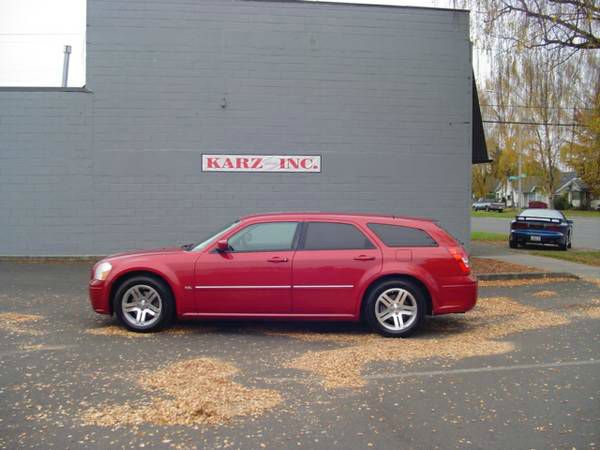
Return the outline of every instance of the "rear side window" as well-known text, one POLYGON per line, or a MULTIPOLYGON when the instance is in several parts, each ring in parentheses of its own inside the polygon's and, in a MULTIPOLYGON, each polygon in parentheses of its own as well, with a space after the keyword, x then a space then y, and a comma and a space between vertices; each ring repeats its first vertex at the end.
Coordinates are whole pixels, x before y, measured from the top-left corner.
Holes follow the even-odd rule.
POLYGON ((375 247, 363 233, 352 224, 323 222, 309 222, 306 226, 303 249, 308 250, 329 250, 352 249, 373 249, 375 247))
POLYGON ((438 245, 436 241, 428 234, 424 231, 419 229, 409 227, 385 224, 379 224, 371 223, 367 226, 389 247, 434 247, 438 245))

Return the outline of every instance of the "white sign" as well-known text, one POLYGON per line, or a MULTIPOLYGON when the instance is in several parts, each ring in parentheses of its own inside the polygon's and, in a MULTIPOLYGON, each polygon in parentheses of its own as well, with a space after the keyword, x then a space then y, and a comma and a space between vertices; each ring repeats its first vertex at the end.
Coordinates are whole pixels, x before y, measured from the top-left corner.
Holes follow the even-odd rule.
POLYGON ((269 155, 213 154, 202 154, 202 171, 207 172, 306 172, 317 173, 321 172, 321 156, 317 155, 269 155))

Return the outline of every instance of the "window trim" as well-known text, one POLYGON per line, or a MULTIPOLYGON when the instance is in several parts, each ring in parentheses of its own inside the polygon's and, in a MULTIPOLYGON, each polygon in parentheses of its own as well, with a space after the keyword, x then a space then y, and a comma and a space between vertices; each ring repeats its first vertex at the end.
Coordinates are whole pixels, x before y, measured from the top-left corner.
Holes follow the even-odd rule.
POLYGON ((352 250, 356 251, 359 250, 377 250, 378 246, 373 242, 372 238, 361 229, 361 227, 354 223, 350 222, 345 222, 330 220, 307 220, 303 222, 302 229, 302 233, 300 237, 296 251, 329 251, 352 250), (364 236, 365 240, 369 242, 371 246, 370 248, 343 248, 329 249, 325 248, 313 249, 309 249, 305 248, 306 237, 308 228, 310 223, 325 223, 341 225, 349 225, 355 228, 358 232, 364 236))
POLYGON ((395 249, 396 248, 435 248, 440 246, 436 239, 428 232, 422 228, 403 225, 395 224, 384 223, 374 222, 368 222, 366 226, 377 238, 381 243, 381 244, 387 248, 395 249), (386 243, 376 231, 371 228, 371 225, 379 225, 411 229, 420 231, 425 234, 431 239, 432 243, 431 245, 405 245, 391 246, 386 243))
MULTIPOLYGON (((303 222, 299 221, 291 220, 293 221, 286 220, 281 221, 274 221, 256 222, 250 223, 234 231, 226 238, 228 242, 232 237, 233 237, 244 230, 252 226, 268 224, 283 223, 291 223, 296 224, 296 229, 293 236, 292 240, 292 244, 290 249, 281 249, 259 250, 228 250, 224 253, 238 254, 253 253, 282 252, 292 252, 296 250, 296 247, 299 240, 300 232, 301 227, 303 222)), ((221 253, 216 248, 211 251, 211 253, 221 253)))

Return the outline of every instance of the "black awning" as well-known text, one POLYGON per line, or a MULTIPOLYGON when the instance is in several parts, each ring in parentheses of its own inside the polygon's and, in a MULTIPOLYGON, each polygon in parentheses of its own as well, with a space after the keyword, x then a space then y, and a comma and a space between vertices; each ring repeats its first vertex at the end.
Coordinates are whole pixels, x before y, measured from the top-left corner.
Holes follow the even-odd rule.
POLYGON ((473 73, 472 102, 472 164, 490 163, 491 161, 488 156, 487 148, 486 144, 481 111, 478 96, 476 83, 474 74, 473 73))

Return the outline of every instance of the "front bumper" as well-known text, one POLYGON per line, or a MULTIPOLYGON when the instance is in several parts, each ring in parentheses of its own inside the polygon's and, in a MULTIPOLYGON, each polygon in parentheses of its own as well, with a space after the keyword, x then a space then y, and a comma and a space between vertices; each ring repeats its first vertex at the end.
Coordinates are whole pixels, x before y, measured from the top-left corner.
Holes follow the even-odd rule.
POLYGON ((565 235, 561 232, 540 230, 511 230, 510 238, 512 241, 524 244, 553 244, 555 245, 564 244, 566 239, 565 235))
POLYGON ((108 299, 108 289, 107 284, 103 281, 96 280, 92 279, 89 283, 89 296, 92 307, 95 312, 102 314, 111 314, 110 306, 108 299))

